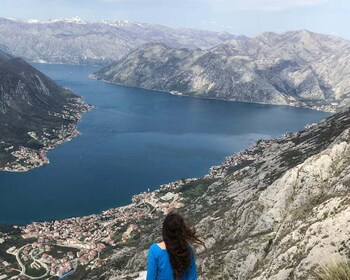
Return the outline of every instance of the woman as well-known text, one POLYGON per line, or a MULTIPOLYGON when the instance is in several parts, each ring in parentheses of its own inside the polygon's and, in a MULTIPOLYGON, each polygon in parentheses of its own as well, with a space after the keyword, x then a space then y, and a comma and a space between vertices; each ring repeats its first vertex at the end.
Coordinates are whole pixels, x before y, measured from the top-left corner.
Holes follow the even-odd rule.
POLYGON ((197 236, 194 230, 187 226, 182 216, 175 212, 171 212, 166 217, 163 223, 162 234, 163 242, 159 243, 155 243, 150 247, 148 257, 147 276, 147 280, 170 280, 174 279, 179 280, 193 280, 197 279, 197 273, 196 268, 195 255, 190 243, 204 244, 197 236))

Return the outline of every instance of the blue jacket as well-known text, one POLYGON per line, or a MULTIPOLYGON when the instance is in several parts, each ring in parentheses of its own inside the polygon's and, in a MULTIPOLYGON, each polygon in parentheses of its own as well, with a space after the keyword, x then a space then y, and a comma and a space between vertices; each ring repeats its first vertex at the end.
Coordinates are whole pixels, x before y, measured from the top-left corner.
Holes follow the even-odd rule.
MULTIPOLYGON (((146 280, 174 280, 173 271, 170 261, 168 251, 159 247, 155 242, 150 248, 148 255, 147 276, 146 280)), ((197 275, 195 257, 194 253, 192 248, 190 247, 191 252, 193 257, 189 268, 187 272, 182 276, 181 280, 197 280, 197 275)))

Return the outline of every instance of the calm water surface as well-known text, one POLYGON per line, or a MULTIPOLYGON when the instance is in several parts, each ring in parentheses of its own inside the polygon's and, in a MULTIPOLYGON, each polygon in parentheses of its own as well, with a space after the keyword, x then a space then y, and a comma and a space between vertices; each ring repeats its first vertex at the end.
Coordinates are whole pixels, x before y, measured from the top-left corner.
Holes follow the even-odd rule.
POLYGON ((157 92, 108 84, 88 79, 88 75, 98 68, 61 65, 34 65, 40 70, 62 85, 82 96, 89 103, 95 105, 95 109, 84 115, 78 127, 83 134, 47 153, 51 164, 25 173, 0 173, 0 223, 14 223, 21 224, 33 221, 50 220, 96 213, 109 208, 129 203, 132 195, 149 189, 155 189, 161 184, 181 178, 203 176, 210 166, 219 164, 226 156, 249 146, 257 139, 279 136, 286 131, 294 131, 302 129, 305 124, 319 121, 328 114, 309 110, 280 106, 262 105, 179 97, 157 92))

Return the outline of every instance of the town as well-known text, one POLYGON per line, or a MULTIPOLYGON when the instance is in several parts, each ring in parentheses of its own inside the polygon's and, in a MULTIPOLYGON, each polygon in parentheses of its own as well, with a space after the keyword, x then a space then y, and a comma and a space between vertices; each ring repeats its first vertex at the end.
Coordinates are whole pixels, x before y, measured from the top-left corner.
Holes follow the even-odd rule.
MULTIPOLYGON (((127 244, 142 231, 147 221, 156 219, 172 210, 183 206, 183 194, 180 190, 183 186, 194 183, 198 180, 205 179, 219 179, 231 168, 257 159, 262 150, 277 142, 277 138, 270 140, 260 140, 248 149, 226 158, 222 165, 210 168, 209 173, 202 178, 195 178, 183 179, 162 185, 156 191, 147 191, 133 196, 131 204, 121 207, 109 209, 99 214, 46 222, 34 222, 28 225, 18 228, 25 245, 10 247, 6 252, 16 257, 16 263, 9 263, 0 259, 6 273, 0 273, 0 279, 17 279, 18 275, 32 279, 41 279, 52 276, 63 278, 73 273, 79 265, 88 271, 100 267, 108 261, 110 249, 118 245, 127 244)), ((5 235, 0 237, 4 242, 11 237, 5 235)))
POLYGON ((17 172, 25 172, 48 163, 50 162, 46 155, 47 151, 56 147, 64 142, 71 140, 79 135, 76 124, 80 119, 83 113, 88 111, 94 108, 90 105, 86 105, 80 98, 75 98, 73 103, 69 105, 74 107, 69 109, 67 105, 65 108, 67 109, 60 113, 49 112, 49 114, 67 120, 73 121, 73 123, 50 129, 46 128, 39 135, 34 131, 30 131, 27 133, 35 142, 39 143, 42 148, 38 149, 29 148, 22 145, 16 146, 12 144, 8 144, 4 149, 4 153, 11 155, 14 160, 7 162, 4 167, 0 167, 0 171, 17 172))
POLYGON ((203 177, 206 179, 211 179, 220 178, 224 176, 227 172, 230 169, 243 164, 248 164, 256 160, 262 150, 277 142, 277 139, 268 139, 266 140, 260 140, 246 150, 242 151, 230 156, 226 157, 226 160, 220 165, 211 167, 208 174, 203 177))

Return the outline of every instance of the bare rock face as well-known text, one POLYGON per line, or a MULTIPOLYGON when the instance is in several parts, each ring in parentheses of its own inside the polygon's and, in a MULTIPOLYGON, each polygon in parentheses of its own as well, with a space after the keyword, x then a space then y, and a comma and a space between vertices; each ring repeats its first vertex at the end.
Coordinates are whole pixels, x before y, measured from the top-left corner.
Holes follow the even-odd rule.
POLYGON ((78 18, 66 19, 54 19, 45 22, 33 21, 25 21, 0 18, 0 49, 12 54, 12 55, 21 57, 31 62, 77 64, 86 64, 105 65, 118 59, 130 52, 140 45, 151 42, 157 42, 164 43, 173 47, 185 47, 193 49, 200 48, 209 48, 237 37, 230 34, 198 30, 184 29, 174 29, 159 25, 136 23, 125 21, 101 21, 97 22, 89 21, 84 21, 78 18))
POLYGON ((233 39, 207 50, 174 49, 162 44, 148 44, 140 47, 115 63, 108 66, 95 73, 95 78, 125 85, 165 91, 193 96, 250 102, 310 107, 318 110, 333 111, 350 103, 349 63, 350 59, 350 42, 342 39, 303 30, 283 33, 284 34, 266 33, 251 39, 239 40, 233 39))
MULTIPOLYGON (((336 261, 350 258, 350 112, 348 108, 322 121, 318 125, 303 131, 287 135, 283 138, 260 148, 256 160, 247 166, 227 171, 224 176, 213 181, 201 181, 184 190, 174 190, 182 199, 183 206, 179 209, 192 223, 206 244, 206 250, 197 247, 197 262, 200 279, 274 280, 313 280, 312 272, 320 266, 330 264, 336 261)), ((161 218, 143 225, 140 236, 135 245, 130 246, 126 244, 114 250, 113 256, 107 265, 97 270, 80 275, 76 274, 74 279, 95 279, 99 277, 106 279, 144 279, 144 272, 146 265, 147 249, 151 243, 160 240, 161 218)))

